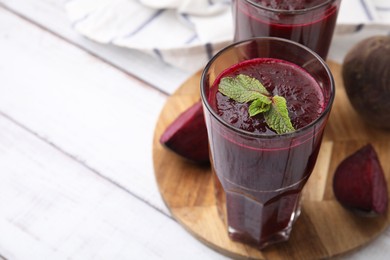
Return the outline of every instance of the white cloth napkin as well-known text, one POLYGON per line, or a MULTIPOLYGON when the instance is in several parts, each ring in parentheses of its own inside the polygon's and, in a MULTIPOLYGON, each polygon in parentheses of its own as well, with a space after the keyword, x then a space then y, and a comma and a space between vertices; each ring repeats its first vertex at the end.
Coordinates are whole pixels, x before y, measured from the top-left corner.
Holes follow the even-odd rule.
MULTIPOLYGON (((169 64, 188 71, 196 71, 203 67, 213 54, 231 42, 233 37, 233 21, 231 11, 231 0, 67 0, 64 4, 73 28, 83 35, 97 42, 135 49, 148 53, 169 64)), ((364 30, 366 25, 380 25, 386 34, 390 29, 390 0, 342 0, 335 34, 352 34, 360 30, 364 30)))
POLYGON ((390 23, 390 1, 388 0, 372 0, 376 12, 379 20, 383 22, 390 23))

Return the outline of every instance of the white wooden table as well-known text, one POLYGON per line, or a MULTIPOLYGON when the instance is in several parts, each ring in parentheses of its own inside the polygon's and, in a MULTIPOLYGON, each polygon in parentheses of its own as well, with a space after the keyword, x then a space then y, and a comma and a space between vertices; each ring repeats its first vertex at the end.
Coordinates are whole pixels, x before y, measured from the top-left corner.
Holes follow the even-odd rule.
MULTIPOLYGON (((152 140, 155 124, 161 109, 168 96, 192 74, 169 66, 151 57, 136 51, 98 44, 88 40, 77 34, 70 26, 63 7, 63 0, 0 0, 0 259, 225 259, 225 257, 202 244, 181 227, 172 217, 162 201, 155 182, 152 160, 152 140)), ((374 242, 354 253, 347 255, 343 259, 390 259, 390 229, 374 242)))

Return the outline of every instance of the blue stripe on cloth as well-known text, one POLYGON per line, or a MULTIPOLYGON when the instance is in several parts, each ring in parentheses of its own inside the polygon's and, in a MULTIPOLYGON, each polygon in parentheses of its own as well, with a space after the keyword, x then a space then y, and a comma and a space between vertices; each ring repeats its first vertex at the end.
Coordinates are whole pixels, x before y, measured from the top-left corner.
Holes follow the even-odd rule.
POLYGON ((136 29, 124 36, 124 38, 128 38, 131 37, 139 32, 149 24, 166 10, 167 9, 160 9, 154 13, 147 19, 142 23, 136 29))
POLYGON ((390 6, 376 6, 375 9, 379 11, 390 11, 390 6))
POLYGON ((191 22, 190 15, 186 13, 182 13, 179 15, 183 18, 184 22, 185 22, 190 26, 194 27, 195 26, 193 22, 192 20, 191 22))
POLYGON ((365 1, 366 0, 360 0, 360 1, 365 12, 369 20, 372 21, 374 19, 373 16, 370 11, 365 1))
POLYGON ((165 62, 162 54, 159 49, 155 48, 154 47, 153 51, 158 58, 162 61, 165 62))
POLYGON ((195 34, 183 43, 188 44, 194 41, 198 38, 198 36, 195 32, 195 34))
POLYGON ((213 57, 213 51, 212 44, 210 43, 206 43, 205 46, 207 56, 209 60, 213 57))
POLYGON ((82 17, 74 21, 72 21, 71 26, 73 29, 78 25, 76 24, 78 24, 83 21, 87 19, 91 14, 92 13, 87 13, 89 14, 86 14, 82 17))

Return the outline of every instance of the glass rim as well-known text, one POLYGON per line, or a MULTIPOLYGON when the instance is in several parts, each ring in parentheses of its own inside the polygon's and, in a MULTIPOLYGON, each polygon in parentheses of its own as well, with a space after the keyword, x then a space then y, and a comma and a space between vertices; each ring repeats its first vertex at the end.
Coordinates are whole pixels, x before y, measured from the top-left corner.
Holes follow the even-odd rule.
POLYGON ((335 96, 335 84, 333 76, 330 69, 324 60, 316 53, 307 47, 299 43, 286 39, 275 37, 252 37, 254 38, 246 39, 241 41, 235 42, 223 48, 214 55, 209 61, 206 65, 202 72, 200 80, 200 86, 201 98, 202 102, 206 107, 213 117, 221 124, 235 132, 239 133, 239 134, 253 138, 273 139, 276 138, 288 138, 297 135, 304 134, 308 129, 312 128, 315 124, 323 119, 326 115, 330 113, 335 96), (298 129, 291 132, 280 134, 274 134, 274 135, 259 133, 254 133, 241 129, 230 124, 217 115, 216 111, 210 106, 208 99, 206 96, 204 85, 206 78, 207 73, 215 60, 225 52, 230 49, 234 49, 236 46, 255 41, 265 41, 263 40, 284 42, 288 44, 291 44, 303 49, 311 54, 320 62, 322 66, 325 70, 330 80, 330 95, 329 100, 326 106, 319 116, 314 120, 310 123, 298 129))
POLYGON ((334 2, 337 0, 327 0, 317 5, 307 8, 295 10, 287 10, 271 8, 264 6, 258 3, 256 3, 252 0, 243 0, 246 2, 255 7, 271 12, 276 12, 284 14, 301 14, 309 12, 313 10, 315 10, 327 5, 328 4, 332 2, 334 2))

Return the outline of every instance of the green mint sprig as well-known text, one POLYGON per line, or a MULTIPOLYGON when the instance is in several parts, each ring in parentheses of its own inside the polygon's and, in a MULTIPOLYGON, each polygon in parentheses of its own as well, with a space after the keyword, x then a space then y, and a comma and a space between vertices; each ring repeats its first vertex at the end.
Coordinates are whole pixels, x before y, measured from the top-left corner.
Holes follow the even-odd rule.
POLYGON ((235 77, 226 77, 222 78, 219 84, 218 89, 222 94, 240 103, 245 103, 252 102, 249 107, 248 111, 250 116, 254 116, 263 112, 265 120, 268 126, 279 134, 291 132, 295 130, 289 117, 285 98, 277 95, 271 96, 270 94, 260 81, 255 78, 246 75, 240 74, 235 77))

